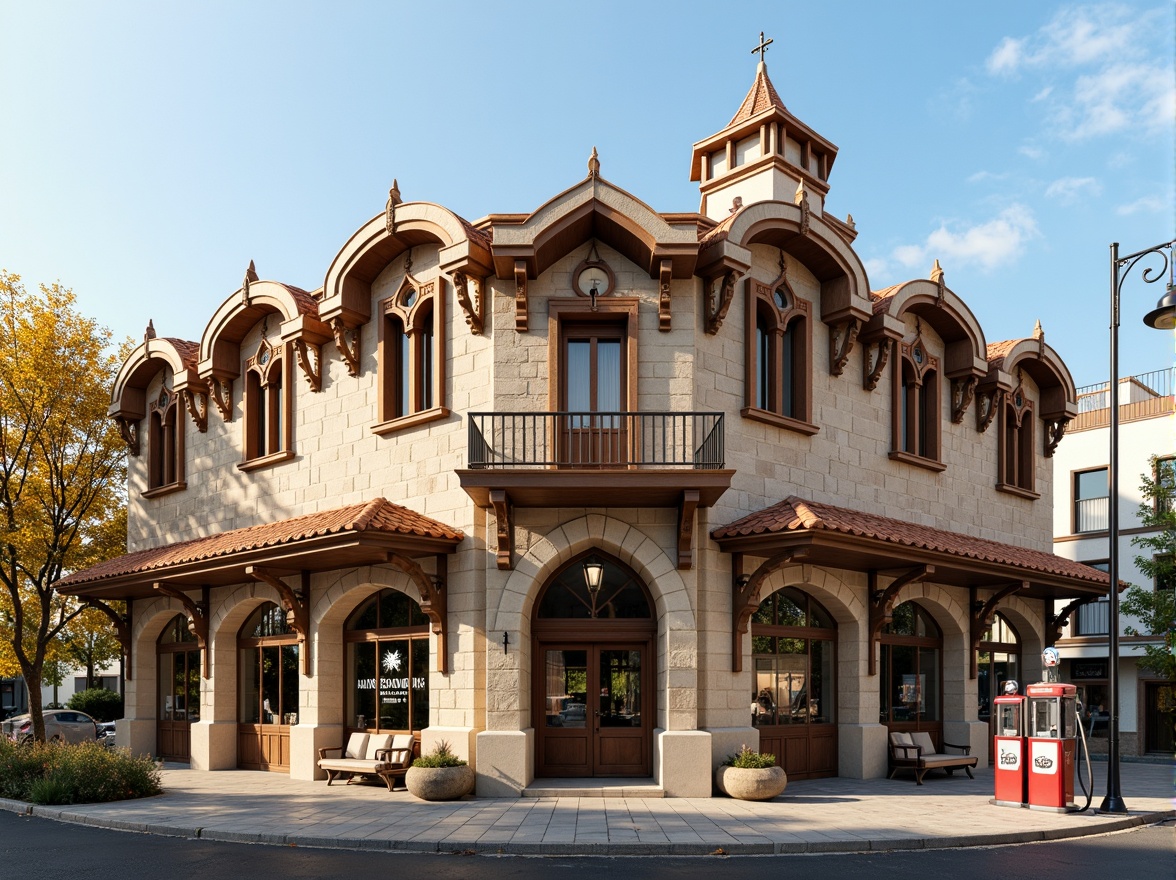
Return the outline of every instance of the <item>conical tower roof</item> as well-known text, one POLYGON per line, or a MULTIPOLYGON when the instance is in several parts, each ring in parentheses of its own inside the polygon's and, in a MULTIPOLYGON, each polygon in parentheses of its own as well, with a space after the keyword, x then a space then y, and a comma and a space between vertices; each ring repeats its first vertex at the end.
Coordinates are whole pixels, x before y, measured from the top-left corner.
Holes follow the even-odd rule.
POLYGON ((759 61, 757 68, 757 72, 754 82, 739 109, 729 123, 728 127, 736 125, 770 108, 775 108, 787 114, 787 109, 772 83, 768 75, 765 62, 759 61))

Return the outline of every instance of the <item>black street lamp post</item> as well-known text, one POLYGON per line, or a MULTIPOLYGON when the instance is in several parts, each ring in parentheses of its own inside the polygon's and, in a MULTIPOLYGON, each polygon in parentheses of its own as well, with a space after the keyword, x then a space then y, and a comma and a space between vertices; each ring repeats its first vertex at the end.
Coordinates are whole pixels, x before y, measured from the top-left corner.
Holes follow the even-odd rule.
MULTIPOLYGON (((1145 283, 1152 283, 1163 277, 1165 270, 1172 266, 1172 249, 1176 244, 1174 240, 1122 257, 1118 256, 1118 242, 1111 244, 1111 296, 1109 414, 1110 439, 1109 460, 1108 546, 1110 586, 1109 621, 1109 688, 1110 714, 1108 734, 1108 763, 1107 792, 1099 808, 1102 813, 1128 813, 1120 788, 1119 711, 1118 681, 1119 669, 1119 520, 1118 514, 1119 484, 1118 450, 1119 416, 1118 336, 1120 293, 1123 282, 1136 263, 1150 255, 1157 255, 1163 262, 1158 271, 1153 267, 1144 270, 1142 277, 1145 283)), ((1171 329, 1176 327, 1176 289, 1170 281, 1166 293, 1144 319, 1145 324, 1156 329, 1171 329)))

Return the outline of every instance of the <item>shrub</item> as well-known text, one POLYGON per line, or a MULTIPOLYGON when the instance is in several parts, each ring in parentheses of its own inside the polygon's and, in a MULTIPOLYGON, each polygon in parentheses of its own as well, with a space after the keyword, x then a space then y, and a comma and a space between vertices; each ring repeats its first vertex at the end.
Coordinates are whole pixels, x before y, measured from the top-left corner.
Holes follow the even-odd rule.
POLYGON ((150 756, 134 756, 126 749, 109 749, 93 741, 75 745, 35 743, 22 746, 0 739, 0 797, 50 804, 98 803, 149 796, 161 793, 160 772, 150 756))
POLYGON ((412 766, 424 768, 459 767, 464 766, 468 763, 453 753, 448 742, 440 741, 429 754, 420 756, 413 762, 412 766))
POLYGON ((723 761, 723 765, 744 769, 766 769, 775 766, 777 757, 773 754, 756 752, 744 745, 737 754, 730 755, 723 761))
POLYGON ((98 722, 114 721, 124 716, 123 697, 116 692, 102 688, 92 688, 75 693, 68 702, 68 708, 84 712, 92 716, 98 722))

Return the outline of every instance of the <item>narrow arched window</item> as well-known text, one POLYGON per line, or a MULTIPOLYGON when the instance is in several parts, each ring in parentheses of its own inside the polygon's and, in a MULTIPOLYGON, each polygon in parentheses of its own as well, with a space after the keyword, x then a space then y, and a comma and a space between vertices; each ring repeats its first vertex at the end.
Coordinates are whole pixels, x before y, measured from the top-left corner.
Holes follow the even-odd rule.
POLYGON ((180 396, 164 386, 149 407, 148 418, 148 492, 182 488, 184 479, 183 412, 180 402, 180 396))
POLYGON ((380 423, 373 430, 383 433, 449 414, 444 404, 444 353, 443 338, 444 314, 441 279, 421 283, 407 275, 396 295, 382 302, 379 347, 380 375, 379 412, 380 423))
POLYGON ((940 382, 939 359, 929 353, 920 334, 912 342, 899 344, 900 356, 893 374, 892 458, 936 470, 943 470, 944 466, 940 461, 940 382))
POLYGON ((818 429, 811 421, 810 302, 796 296, 784 270, 772 284, 764 284, 754 279, 747 281, 746 310, 748 326, 746 345, 746 404, 742 416, 806 434, 816 433, 818 429))
POLYGON ((1007 395, 1001 409, 1001 426, 998 455, 999 478, 997 489, 1037 497, 1035 489, 1034 408, 1022 385, 1018 384, 1017 388, 1007 395))
POLYGON ((284 370, 287 360, 284 356, 284 347, 271 345, 263 336, 256 352, 247 362, 244 389, 245 431, 245 457, 247 461, 262 460, 288 452, 290 434, 287 414, 288 402, 284 370))

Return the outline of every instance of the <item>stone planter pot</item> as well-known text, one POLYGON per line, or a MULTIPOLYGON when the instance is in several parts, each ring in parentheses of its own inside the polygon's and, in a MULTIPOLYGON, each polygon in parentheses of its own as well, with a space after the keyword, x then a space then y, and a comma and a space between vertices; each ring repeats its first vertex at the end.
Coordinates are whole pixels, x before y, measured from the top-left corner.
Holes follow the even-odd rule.
POLYGON ((427 768, 414 766, 409 768, 405 776, 405 783, 409 792, 420 799, 432 801, 443 801, 459 799, 472 791, 475 783, 475 774, 472 767, 465 765, 456 767, 427 768))
POLYGON ((730 766, 720 766, 716 772, 716 784, 720 791, 734 798, 750 800, 767 800, 777 796, 783 792, 787 784, 787 777, 784 769, 778 766, 761 769, 738 768, 730 766))

